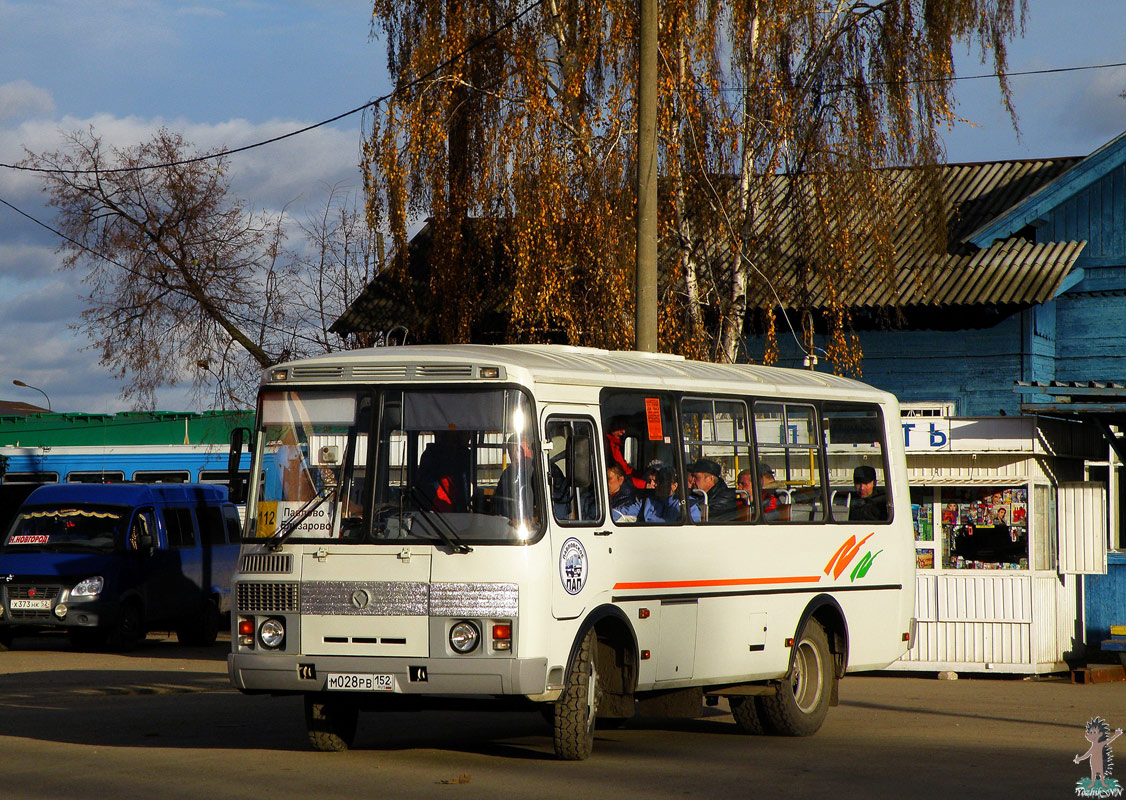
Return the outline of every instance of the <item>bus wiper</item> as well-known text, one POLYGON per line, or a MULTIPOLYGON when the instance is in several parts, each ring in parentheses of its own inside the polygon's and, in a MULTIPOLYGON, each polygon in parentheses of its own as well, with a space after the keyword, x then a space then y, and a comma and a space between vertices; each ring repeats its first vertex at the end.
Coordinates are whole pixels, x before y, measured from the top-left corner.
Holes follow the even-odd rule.
POLYGON ((420 518, 426 520, 430 528, 440 540, 454 552, 464 554, 472 552, 473 548, 467 545, 461 540, 459 535, 442 515, 424 508, 430 502, 417 486, 412 486, 410 494, 419 506, 420 518))
POLYGON ((284 523, 281 529, 267 541, 272 549, 280 547, 302 522, 307 518, 326 500, 335 494, 337 485, 327 485, 318 492, 318 494, 306 501, 288 521, 284 523))

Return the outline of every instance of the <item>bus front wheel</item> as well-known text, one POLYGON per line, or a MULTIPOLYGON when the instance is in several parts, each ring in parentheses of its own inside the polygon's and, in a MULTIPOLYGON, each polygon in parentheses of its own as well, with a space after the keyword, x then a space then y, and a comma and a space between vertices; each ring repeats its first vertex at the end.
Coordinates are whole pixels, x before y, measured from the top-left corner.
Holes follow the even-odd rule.
POLYGON ((358 718, 358 708, 355 703, 342 698, 307 693, 304 697, 305 716, 307 731, 311 745, 315 750, 325 752, 343 752, 350 748, 354 740, 358 718))
POLYGON ((808 736, 817 732, 825 719, 831 699, 835 671, 825 631, 816 620, 810 619, 806 624, 796 643, 790 675, 779 685, 776 695, 760 696, 758 705, 768 728, 778 734, 790 736, 808 736))
POLYGON ((556 756, 563 760, 584 760, 592 753, 598 702, 598 678, 594 655, 596 640, 595 633, 592 628, 586 634, 572 663, 563 692, 554 705, 553 745, 556 756))

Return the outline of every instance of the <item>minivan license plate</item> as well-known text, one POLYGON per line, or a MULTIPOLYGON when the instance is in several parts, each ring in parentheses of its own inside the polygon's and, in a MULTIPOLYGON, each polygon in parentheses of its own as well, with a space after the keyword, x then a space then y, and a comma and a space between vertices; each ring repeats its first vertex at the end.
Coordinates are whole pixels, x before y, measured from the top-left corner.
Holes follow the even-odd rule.
POLYGON ((10 608, 17 610, 50 610, 51 606, 51 598, 19 599, 14 598, 9 601, 10 608))
POLYGON ((384 674, 338 673, 328 673, 326 683, 326 689, 342 691, 393 691, 395 687, 394 675, 384 674))

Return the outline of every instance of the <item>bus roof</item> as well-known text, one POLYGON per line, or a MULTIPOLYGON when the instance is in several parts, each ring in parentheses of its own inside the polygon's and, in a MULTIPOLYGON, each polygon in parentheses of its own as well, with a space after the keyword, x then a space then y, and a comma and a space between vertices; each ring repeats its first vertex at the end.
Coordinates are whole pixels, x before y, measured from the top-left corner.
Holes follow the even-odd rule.
POLYGON ((788 395, 829 397, 861 394, 870 400, 894 401, 893 396, 855 380, 827 373, 747 364, 720 364, 688 360, 676 355, 555 345, 408 345, 346 351, 278 365, 263 373, 266 384, 279 369, 286 370, 287 382, 381 381, 456 381, 480 379, 480 367, 499 367, 504 371, 499 377, 529 383, 613 386, 625 388, 728 389, 733 392, 774 393, 788 395))
POLYGON ((147 484, 125 483, 100 484, 69 483, 65 484, 50 484, 39 487, 27 497, 24 504, 89 503, 136 506, 154 503, 171 503, 226 502, 228 498, 227 487, 204 484, 147 484))

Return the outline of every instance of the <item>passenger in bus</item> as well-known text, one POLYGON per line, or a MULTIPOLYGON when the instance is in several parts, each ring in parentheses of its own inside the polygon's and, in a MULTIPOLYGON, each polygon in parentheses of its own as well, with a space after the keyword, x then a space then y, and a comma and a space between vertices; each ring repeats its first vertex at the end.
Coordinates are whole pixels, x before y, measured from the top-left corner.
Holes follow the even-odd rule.
POLYGON ((267 498, 288 501, 307 501, 315 496, 318 488, 314 480, 307 456, 307 447, 300 444, 296 430, 292 425, 286 425, 279 438, 280 442, 274 454, 274 469, 269 473, 270 486, 267 498))
POLYGON ((776 490, 778 483, 775 479, 772 467, 765 462, 759 461, 758 470, 760 489, 760 502, 764 519, 768 521, 773 521, 781 518, 780 500, 776 490))
POLYGON ((707 499, 707 521, 734 520, 737 514, 737 501, 734 489, 728 486, 723 478, 720 464, 710 459, 700 459, 687 466, 686 470, 695 482, 696 490, 705 494, 707 499))
POLYGON ((427 445, 419 460, 415 483, 432 504, 431 510, 442 512, 468 512, 471 495, 470 476, 472 470, 469 433, 460 431, 440 431, 435 434, 435 440, 427 445))
POLYGON ((639 500, 637 493, 630 482, 626 480, 626 476, 621 466, 613 462, 607 468, 607 483, 611 513, 616 522, 624 513, 621 509, 631 505, 639 500))
MULTIPOLYGON (((654 488, 643 500, 638 517, 639 521, 652 524, 668 524, 680 522, 682 517, 681 511, 682 503, 678 493, 678 484, 673 470, 665 465, 656 469, 654 488)), ((701 521, 701 506, 697 503, 689 503, 689 515, 693 522, 701 521)))
POLYGON ((513 523, 535 516, 533 505, 534 457, 531 442, 526 438, 513 435, 508 438, 506 445, 509 452, 510 462, 501 473, 493 497, 493 514, 507 516, 513 523))
POLYGON ((883 521, 888 519, 887 495, 885 490, 876 486, 877 475, 873 467, 866 465, 862 465, 855 468, 853 474, 856 497, 849 507, 849 521, 883 521))
POLYGON ((624 456, 623 447, 623 442, 627 429, 625 418, 621 416, 612 417, 605 436, 606 444, 606 451, 612 463, 619 466, 632 487, 638 489, 645 488, 645 477, 634 476, 634 471, 624 456))

